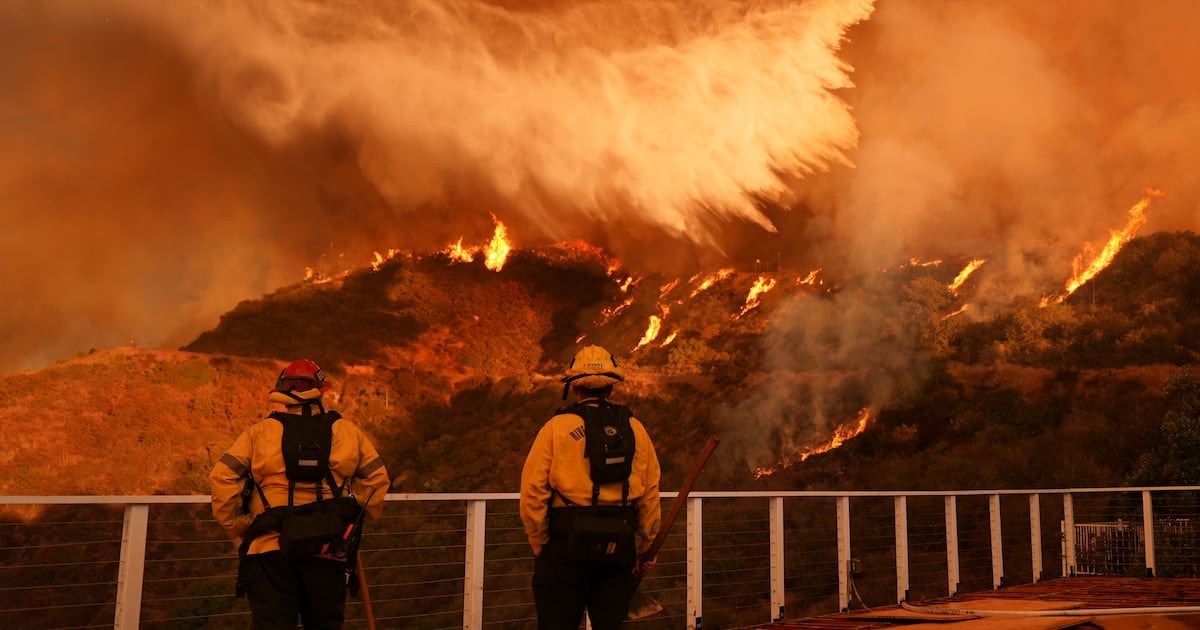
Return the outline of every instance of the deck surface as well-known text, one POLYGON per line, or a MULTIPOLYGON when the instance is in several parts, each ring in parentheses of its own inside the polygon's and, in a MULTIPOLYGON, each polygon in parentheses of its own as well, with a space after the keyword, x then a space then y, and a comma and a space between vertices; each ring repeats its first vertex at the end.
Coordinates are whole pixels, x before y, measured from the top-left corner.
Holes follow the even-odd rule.
POLYGON ((1183 630, 1200 627, 1200 612, 1177 612, 1168 609, 1182 607, 1200 607, 1200 579, 1083 577, 1070 577, 964 595, 923 601, 907 608, 896 605, 752 626, 752 630, 865 630, 902 627, 907 630, 1061 630, 1069 628, 1086 628, 1110 630, 1183 630), (1118 614, 1115 609, 1127 609, 1118 614))

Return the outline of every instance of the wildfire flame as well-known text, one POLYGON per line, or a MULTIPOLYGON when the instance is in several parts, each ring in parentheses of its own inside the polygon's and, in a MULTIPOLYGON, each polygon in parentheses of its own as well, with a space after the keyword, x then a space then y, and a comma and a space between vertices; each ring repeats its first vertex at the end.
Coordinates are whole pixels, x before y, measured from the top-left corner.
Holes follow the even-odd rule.
MULTIPOLYGON (((1165 194, 1157 189, 1147 188, 1144 192, 1144 197, 1129 209, 1129 218, 1124 228, 1120 231, 1112 231, 1108 240, 1101 252, 1085 265, 1084 260, 1090 253, 1090 245, 1085 245, 1084 252, 1075 258, 1073 264, 1073 276, 1066 286, 1065 292, 1054 298, 1056 303, 1061 303, 1081 286, 1089 281, 1109 265, 1125 244, 1129 242, 1146 222, 1145 211, 1149 206, 1153 198, 1161 197, 1165 194)), ((1047 300, 1043 298, 1042 305, 1046 304, 1047 300)))
POLYGON ((372 271, 378 271, 381 266, 387 261, 392 259, 401 253, 401 250, 390 248, 383 254, 377 251, 373 252, 373 260, 371 263, 371 267, 372 271))
MULTIPOLYGON (((715 283, 732 275, 734 271, 732 268, 726 268, 713 273, 708 276, 694 289, 689 298, 693 298, 698 294, 708 289, 715 283)), ((693 277, 691 281, 698 277, 698 275, 693 277)))
POLYGON ((678 330, 677 330, 670 333, 660 345, 660 347, 665 347, 673 342, 678 334, 678 330))
POLYGON ((646 331, 643 337, 635 347, 634 351, 652 342, 659 334, 661 330, 662 321, 656 314, 649 317, 649 323, 646 331))
POLYGON ((774 279, 770 279, 764 276, 759 276, 749 291, 743 307, 739 313, 734 315, 733 319, 737 319, 743 316, 748 312, 759 306, 761 296, 773 289, 778 282, 774 279))
POLYGON ((821 267, 810 272, 807 276, 802 279, 798 279, 796 285, 814 285, 818 274, 822 269, 821 267))
POLYGON ((631 296, 618 305, 610 307, 606 307, 600 311, 601 317, 597 323, 600 327, 605 325, 635 302, 635 297, 631 296))
POLYGON ((838 448, 848 440, 862 433, 869 424, 871 413, 870 408, 864 408, 859 411, 855 422, 851 425, 842 425, 835 428, 832 436, 826 441, 808 446, 785 456, 784 460, 774 466, 758 468, 753 475, 758 479, 771 475, 786 466, 805 461, 809 457, 838 448))
POLYGON ((967 310, 969 305, 965 304, 956 310, 943 316, 942 319, 944 321, 960 314, 961 314, 967 310))
POLYGON ((964 267, 950 284, 948 288, 952 292, 957 295, 958 290, 973 273, 986 262, 986 259, 973 259, 964 267))
POLYGON ((660 302, 668 294, 678 285, 680 280, 678 278, 663 286, 660 290, 659 296, 660 302))
MULTIPOLYGON (((332 282, 337 278, 347 276, 351 273, 351 269, 346 266, 344 252, 340 252, 337 257, 337 261, 332 263, 327 260, 326 254, 321 254, 317 267, 305 267, 305 274, 304 281, 314 284, 322 284, 332 282)), ((329 247, 334 247, 332 242, 329 247)))
POLYGON ((474 248, 464 248, 462 244, 462 237, 460 237, 457 242, 447 247, 443 252, 450 258, 452 263, 457 262, 469 263, 474 260, 474 248))
POLYGON ((485 265, 490 270, 498 272, 502 269, 512 248, 507 235, 507 227, 493 215, 493 220, 495 227, 493 235, 488 244, 482 247, 463 247, 461 236, 456 243, 447 247, 442 253, 446 254, 451 260, 451 264, 460 262, 465 263, 473 262, 477 253, 483 252, 485 265))
POLYGON ((488 269, 498 272, 502 269, 512 248, 507 238, 507 227, 493 216, 495 226, 495 230, 492 239, 484 248, 485 260, 485 265, 488 269))

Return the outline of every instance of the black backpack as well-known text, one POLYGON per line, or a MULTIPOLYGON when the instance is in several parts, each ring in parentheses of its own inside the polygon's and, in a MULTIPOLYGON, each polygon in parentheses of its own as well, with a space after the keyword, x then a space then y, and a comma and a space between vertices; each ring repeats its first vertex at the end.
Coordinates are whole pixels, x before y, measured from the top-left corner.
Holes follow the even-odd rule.
POLYGON ((313 415, 309 406, 305 406, 301 414, 274 412, 268 416, 284 425, 281 446, 289 485, 287 506, 271 508, 261 488, 257 489, 265 508, 283 513, 279 518, 280 548, 286 555, 294 557, 341 551, 347 546, 347 528, 358 516, 361 509, 352 492, 347 490, 349 478, 343 486, 337 485, 329 465, 332 442, 332 424, 342 417, 336 410, 313 415), (315 484, 316 501, 300 506, 293 505, 296 483, 315 484), (326 486, 331 493, 328 499, 325 494, 326 486))
POLYGON ((599 485, 623 481, 628 487, 628 479, 632 471, 636 442, 630 421, 633 412, 627 407, 612 403, 606 400, 599 400, 597 405, 577 403, 559 411, 559 413, 572 413, 580 416, 584 419, 586 456, 589 460, 590 474, 593 484, 593 504, 599 485))
POLYGON ((590 475, 593 484, 591 505, 575 506, 555 491, 569 507, 552 509, 551 520, 558 521, 568 537, 568 559, 629 567, 636 562, 636 534, 638 527, 637 505, 629 502, 630 478, 637 443, 630 422, 632 414, 628 407, 601 400, 594 406, 590 403, 579 403, 560 409, 558 413, 574 413, 584 418, 585 454, 589 461, 590 475), (600 485, 622 482, 622 505, 598 505, 600 485))

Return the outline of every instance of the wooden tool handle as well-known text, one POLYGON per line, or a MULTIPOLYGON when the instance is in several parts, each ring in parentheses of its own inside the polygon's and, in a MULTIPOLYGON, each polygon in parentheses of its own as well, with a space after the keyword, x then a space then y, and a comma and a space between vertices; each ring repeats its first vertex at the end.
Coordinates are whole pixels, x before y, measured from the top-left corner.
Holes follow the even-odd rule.
POLYGON ((684 480, 683 484, 659 530, 647 551, 640 556, 638 569, 639 574, 641 563, 656 557, 665 541, 668 534, 682 508, 686 504, 686 499, 705 464, 719 443, 719 437, 713 436, 708 439, 704 448, 698 457, 684 480))

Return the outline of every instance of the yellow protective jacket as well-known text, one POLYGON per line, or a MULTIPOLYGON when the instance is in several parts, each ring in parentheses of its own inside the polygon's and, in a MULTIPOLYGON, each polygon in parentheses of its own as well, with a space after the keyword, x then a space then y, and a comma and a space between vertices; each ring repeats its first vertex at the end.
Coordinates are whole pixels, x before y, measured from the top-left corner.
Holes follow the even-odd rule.
MULTIPOLYGON (((265 510, 260 497, 256 491, 251 498, 249 514, 240 514, 242 503, 241 494, 248 472, 262 489, 271 507, 288 506, 288 483, 284 458, 281 451, 283 423, 268 417, 245 430, 221 457, 210 473, 213 513, 216 520, 233 539, 238 540, 258 514, 265 510)), ((357 426, 340 418, 332 424, 332 440, 329 464, 333 477, 339 486, 351 478, 350 487, 361 505, 370 496, 370 502, 364 505, 364 521, 371 521, 380 517, 390 482, 383 461, 367 437, 357 426)), ((277 532, 268 532, 252 540, 248 553, 256 554, 279 549, 277 532)), ((296 483, 294 505, 302 505, 316 500, 315 483, 296 483)), ((331 492, 327 487, 323 487, 323 497, 330 498, 331 492)))
MULTIPOLYGON (((584 419, 577 414, 562 413, 554 416, 541 428, 529 452, 522 473, 519 512, 532 548, 537 555, 549 538, 549 508, 567 505, 553 493, 552 488, 575 505, 591 505, 593 487, 589 463, 585 456, 584 419)), ((640 525, 638 533, 638 553, 645 553, 661 526, 661 510, 659 488, 661 470, 653 444, 642 423, 637 418, 629 418, 635 437, 634 461, 629 479, 629 500, 637 502, 640 525)), ((599 504, 621 505, 622 483, 600 485, 599 504)))

